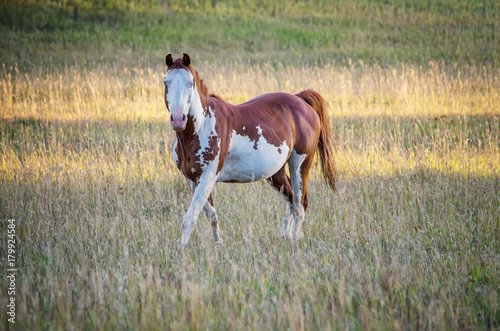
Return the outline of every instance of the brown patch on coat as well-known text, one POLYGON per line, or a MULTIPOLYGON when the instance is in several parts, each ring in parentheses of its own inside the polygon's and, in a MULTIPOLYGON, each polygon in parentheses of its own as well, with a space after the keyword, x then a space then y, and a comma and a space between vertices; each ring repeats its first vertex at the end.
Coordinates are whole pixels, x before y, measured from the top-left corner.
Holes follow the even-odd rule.
POLYGON ((200 141, 198 136, 194 132, 194 120, 189 114, 185 130, 180 131, 176 131, 177 142, 176 151, 178 159, 177 167, 187 178, 196 183, 201 175, 202 171, 201 164, 198 162, 196 152, 192 152, 200 150, 200 141))
MULTIPOLYGON (((201 155, 203 159, 203 164, 201 165, 207 165, 216 158, 216 157, 219 153, 218 141, 218 137, 214 132, 214 135, 210 135, 208 139, 208 146, 201 154, 201 155)), ((201 160, 198 161, 201 162, 201 160)))

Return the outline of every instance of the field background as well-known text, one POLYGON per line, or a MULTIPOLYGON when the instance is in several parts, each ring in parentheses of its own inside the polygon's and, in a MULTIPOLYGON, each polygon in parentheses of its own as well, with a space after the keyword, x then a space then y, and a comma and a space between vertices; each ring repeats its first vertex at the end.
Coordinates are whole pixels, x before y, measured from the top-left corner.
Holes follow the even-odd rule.
POLYGON ((280 1, 257 0, 225 1, 216 0, 0 1, 0 209, 1 229, 0 330, 14 329, 7 321, 6 237, 7 219, 15 218, 17 229, 17 329, 31 329, 494 329, 500 327, 500 2, 492 0, 280 1), (213 244, 209 222, 201 214, 187 250, 180 250, 181 221, 192 196, 169 156, 174 137, 163 101, 164 56, 171 51, 176 58, 186 51, 211 90, 235 104, 267 91, 297 92, 312 87, 326 98, 337 137, 337 162, 340 173, 339 192, 333 193, 323 182, 316 164, 311 178, 303 241, 296 245, 279 238, 286 203, 264 182, 245 185, 218 184, 214 191, 224 243, 220 246, 213 244))

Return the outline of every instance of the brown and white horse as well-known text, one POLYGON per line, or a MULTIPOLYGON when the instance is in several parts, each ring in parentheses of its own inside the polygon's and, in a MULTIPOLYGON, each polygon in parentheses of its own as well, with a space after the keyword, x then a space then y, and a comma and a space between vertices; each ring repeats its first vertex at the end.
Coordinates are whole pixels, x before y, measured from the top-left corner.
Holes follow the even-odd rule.
POLYGON ((194 194, 189 208, 183 219, 182 246, 186 246, 202 208, 211 222, 215 242, 222 242, 215 208, 211 192, 216 182, 245 183, 265 179, 277 190, 284 195, 287 202, 287 210, 282 228, 281 235, 291 239, 298 239, 303 236, 302 225, 308 204, 307 193, 307 180, 316 149, 319 151, 325 181, 335 190, 337 177, 334 159, 333 135, 323 98, 314 90, 305 90, 295 95, 284 93, 273 93, 262 95, 240 105, 231 105, 215 95, 209 94, 206 86, 192 66, 189 55, 184 53, 183 58, 173 60, 171 53, 166 56, 167 71, 164 78, 166 107, 170 112, 170 123, 176 134, 173 150, 173 158, 177 167, 185 177, 194 194), (288 162, 290 175, 288 177, 285 166, 288 162))

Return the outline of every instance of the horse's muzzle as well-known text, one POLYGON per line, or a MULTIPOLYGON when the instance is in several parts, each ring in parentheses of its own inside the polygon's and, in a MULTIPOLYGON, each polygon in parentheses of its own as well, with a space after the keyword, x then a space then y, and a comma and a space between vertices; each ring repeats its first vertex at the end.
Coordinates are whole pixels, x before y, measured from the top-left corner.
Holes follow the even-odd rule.
POLYGON ((170 116, 170 120, 172 127, 175 131, 180 131, 185 129, 187 123, 187 119, 186 115, 182 114, 176 114, 170 116))

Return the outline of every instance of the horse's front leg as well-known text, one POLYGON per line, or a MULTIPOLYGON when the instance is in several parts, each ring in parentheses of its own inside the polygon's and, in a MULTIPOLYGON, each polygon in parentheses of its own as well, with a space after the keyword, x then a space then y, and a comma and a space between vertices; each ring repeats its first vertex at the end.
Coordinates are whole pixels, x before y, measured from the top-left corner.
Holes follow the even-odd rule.
MULTIPOLYGON (((204 211, 207 218, 211 223, 214 239, 216 243, 222 244, 223 240, 222 240, 219 227, 218 222, 217 212, 216 212, 212 194, 210 194, 206 202, 203 207, 203 211, 204 211)), ((194 193, 196 186, 192 180, 186 178, 187 184, 194 193)))
POLYGON ((213 162, 207 166, 198 180, 196 185, 191 203, 189 208, 183 219, 182 225, 183 229, 183 233, 181 243, 184 248, 187 244, 191 233, 195 227, 197 219, 210 194, 212 189, 215 184, 217 177, 216 173, 217 167, 217 162, 213 162))

